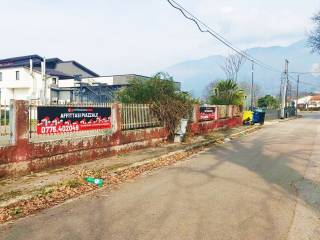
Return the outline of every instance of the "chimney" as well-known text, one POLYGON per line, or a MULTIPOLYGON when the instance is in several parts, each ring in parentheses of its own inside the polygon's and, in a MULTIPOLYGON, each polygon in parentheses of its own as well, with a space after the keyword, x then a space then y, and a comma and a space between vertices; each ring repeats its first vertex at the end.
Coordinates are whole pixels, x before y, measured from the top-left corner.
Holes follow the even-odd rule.
POLYGON ((42 78, 44 79, 46 72, 46 59, 44 56, 43 61, 42 63, 41 61, 41 70, 42 78))
POLYGON ((33 60, 34 59, 30 58, 30 74, 34 73, 33 72, 33 60))

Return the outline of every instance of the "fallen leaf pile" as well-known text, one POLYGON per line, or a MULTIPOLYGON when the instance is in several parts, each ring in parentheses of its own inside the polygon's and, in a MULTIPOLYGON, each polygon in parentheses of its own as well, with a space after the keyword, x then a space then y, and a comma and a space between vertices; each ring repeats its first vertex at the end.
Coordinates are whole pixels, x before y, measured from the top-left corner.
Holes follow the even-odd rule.
POLYGON ((200 147, 199 148, 185 151, 166 157, 162 157, 151 162, 135 167, 131 167, 111 174, 107 169, 93 170, 83 170, 78 173, 78 178, 72 179, 66 182, 57 184, 49 189, 46 189, 35 196, 27 200, 22 200, 8 206, 0 208, 0 223, 2 223, 20 218, 32 214, 36 212, 62 203, 69 199, 75 198, 79 196, 93 191, 99 189, 96 185, 85 182, 83 177, 92 176, 102 178, 105 183, 103 188, 110 188, 135 178, 146 172, 162 167, 168 166, 185 159, 190 156, 202 150, 204 148, 200 147))

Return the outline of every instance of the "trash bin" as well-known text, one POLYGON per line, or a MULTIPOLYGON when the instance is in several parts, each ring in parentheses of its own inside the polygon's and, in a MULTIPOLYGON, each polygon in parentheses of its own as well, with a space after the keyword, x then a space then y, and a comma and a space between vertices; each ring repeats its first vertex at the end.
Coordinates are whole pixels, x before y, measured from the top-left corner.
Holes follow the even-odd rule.
POLYGON ((243 116, 243 124, 246 125, 250 125, 252 123, 253 117, 253 112, 251 111, 244 111, 243 116))
POLYGON ((253 117, 253 121, 252 119, 253 124, 258 123, 260 123, 262 125, 264 124, 265 118, 265 112, 261 110, 256 110, 255 112, 254 110, 253 117))

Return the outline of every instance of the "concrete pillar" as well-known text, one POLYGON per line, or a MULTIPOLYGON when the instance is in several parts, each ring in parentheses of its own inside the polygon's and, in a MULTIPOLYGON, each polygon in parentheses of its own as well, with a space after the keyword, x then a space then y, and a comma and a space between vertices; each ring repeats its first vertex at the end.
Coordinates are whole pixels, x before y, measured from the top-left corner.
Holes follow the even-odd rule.
POLYGON ((200 106, 198 105, 194 105, 193 110, 193 116, 192 120, 193 118, 193 123, 198 123, 200 120, 200 106))
POLYGON ((28 144, 29 140, 29 106, 28 101, 20 100, 12 100, 10 106, 10 138, 10 143, 13 145, 23 145, 28 144))
POLYGON ((214 106, 215 110, 215 116, 214 120, 218 120, 218 106, 214 106))
POLYGON ((120 132, 121 130, 121 122, 122 124, 121 115, 121 105, 116 103, 112 105, 112 117, 113 131, 116 132, 120 132))
POLYGON ((228 105, 228 117, 231 118, 233 117, 233 105, 228 105))

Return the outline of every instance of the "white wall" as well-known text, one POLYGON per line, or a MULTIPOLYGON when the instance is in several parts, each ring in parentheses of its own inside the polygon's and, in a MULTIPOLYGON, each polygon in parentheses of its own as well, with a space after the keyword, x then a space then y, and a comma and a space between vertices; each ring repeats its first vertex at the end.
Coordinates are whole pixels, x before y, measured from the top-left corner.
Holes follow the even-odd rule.
MULTIPOLYGON (((1 104, 8 104, 11 99, 20 100, 40 99, 42 94, 44 82, 42 80, 41 73, 33 71, 32 75, 28 68, 22 67, 18 67, 15 68, 0 69, 0 71, 2 74, 2 81, 0 81, 1 100, 1 104), (16 71, 20 71, 20 79, 16 81, 16 71)), ((50 76, 47 80, 47 86, 49 87, 52 83, 52 79, 50 76)), ((50 88, 47 88, 47 99, 50 99, 50 92, 51 94, 50 88)))
MULTIPOLYGON (((84 83, 92 84, 97 83, 102 83, 110 85, 118 84, 114 82, 114 78, 112 76, 110 77, 101 77, 87 78, 83 78, 82 81, 84 83)), ((59 83, 59 87, 64 88, 71 88, 76 86, 76 81, 73 79, 66 79, 64 80, 60 80, 59 83)))

